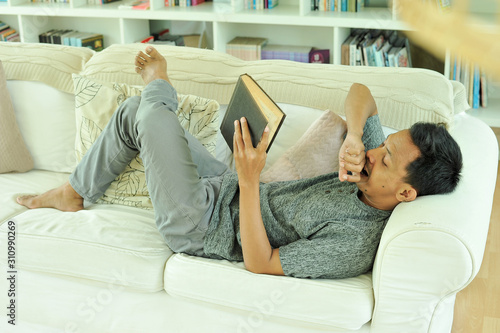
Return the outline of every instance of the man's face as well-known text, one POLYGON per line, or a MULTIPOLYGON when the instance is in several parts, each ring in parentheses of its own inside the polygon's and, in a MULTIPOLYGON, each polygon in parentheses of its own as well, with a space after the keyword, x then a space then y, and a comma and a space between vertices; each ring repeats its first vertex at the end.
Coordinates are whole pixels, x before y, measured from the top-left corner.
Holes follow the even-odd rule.
POLYGON ((407 166, 413 161, 420 156, 420 151, 416 145, 412 141, 409 130, 403 130, 388 136, 385 142, 377 148, 370 150, 366 153, 366 161, 364 170, 361 174, 361 178, 357 185, 362 193, 361 199, 366 203, 373 203, 375 207, 388 210, 392 209, 401 201, 398 195, 401 192, 404 196, 405 186, 404 178, 407 176, 407 166))

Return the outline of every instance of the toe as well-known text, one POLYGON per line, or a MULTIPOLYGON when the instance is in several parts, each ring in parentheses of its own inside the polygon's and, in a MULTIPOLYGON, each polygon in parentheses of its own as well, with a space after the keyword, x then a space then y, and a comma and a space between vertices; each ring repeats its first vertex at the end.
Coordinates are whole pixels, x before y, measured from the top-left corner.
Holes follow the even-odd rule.
POLYGON ((157 58, 159 55, 158 51, 153 47, 152 46, 148 46, 146 49, 146 53, 152 58, 157 58))
POLYGON ((136 59, 140 59, 140 61, 145 62, 147 62, 149 58, 149 55, 147 55, 141 51, 137 54, 136 59))
POLYGON ((136 73, 141 74, 142 70, 142 68, 137 66, 135 68, 136 73))
POLYGON ((142 67, 144 64, 143 60, 139 57, 137 56, 135 59, 135 66, 142 67))
POLYGON ((36 195, 23 195, 25 196, 20 196, 16 198, 17 203, 24 206, 29 206, 30 202, 35 196, 36 195))

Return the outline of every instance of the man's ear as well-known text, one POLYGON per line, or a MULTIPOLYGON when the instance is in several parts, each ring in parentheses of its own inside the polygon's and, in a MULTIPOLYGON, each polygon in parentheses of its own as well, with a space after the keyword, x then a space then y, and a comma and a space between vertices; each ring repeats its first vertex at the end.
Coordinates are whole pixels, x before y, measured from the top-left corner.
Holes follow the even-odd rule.
POLYGON ((417 192, 415 188, 408 184, 406 184, 397 192, 396 196, 399 202, 410 202, 416 199, 417 195, 417 192))

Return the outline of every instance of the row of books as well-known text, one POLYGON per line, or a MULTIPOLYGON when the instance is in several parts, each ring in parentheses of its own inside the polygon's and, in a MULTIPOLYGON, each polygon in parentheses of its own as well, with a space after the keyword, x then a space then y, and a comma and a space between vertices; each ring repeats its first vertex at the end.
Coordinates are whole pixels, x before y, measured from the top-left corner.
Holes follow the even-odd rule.
POLYGON ((450 79, 460 82, 464 85, 469 104, 472 108, 476 109, 480 107, 487 107, 488 103, 488 83, 487 76, 484 70, 477 65, 460 56, 457 56, 452 58, 450 70, 450 79))
POLYGON ((311 0, 311 11, 326 11, 347 12, 359 12, 363 10, 365 6, 365 0, 311 0))
POLYGON ((101 51, 104 47, 102 34, 89 33, 66 29, 52 29, 39 35, 39 42, 41 43, 58 44, 79 47, 87 47, 92 49, 96 51, 101 51))
POLYGON ((279 0, 244 0, 244 8, 247 9, 252 9, 256 10, 265 9, 270 9, 274 8, 279 5, 279 0))
POLYGON ((330 63, 330 51, 303 46, 281 45, 268 44, 268 39, 255 37, 236 37, 226 44, 226 52, 231 55, 244 60, 264 60, 275 59, 288 60, 308 63, 312 62, 319 63, 330 63))
POLYGON ((19 32, 12 28, 7 24, 3 22, 0 21, 0 41, 5 42, 18 42, 20 41, 20 37, 19 32))
POLYGON ((399 36, 397 31, 383 30, 353 29, 349 37, 343 42, 341 48, 341 64, 345 65, 358 66, 397 67, 411 67, 410 47, 408 39, 403 36, 399 36))
POLYGON ((165 3, 165 7, 186 7, 195 6, 205 2, 205 0, 165 0, 164 5, 165 3))

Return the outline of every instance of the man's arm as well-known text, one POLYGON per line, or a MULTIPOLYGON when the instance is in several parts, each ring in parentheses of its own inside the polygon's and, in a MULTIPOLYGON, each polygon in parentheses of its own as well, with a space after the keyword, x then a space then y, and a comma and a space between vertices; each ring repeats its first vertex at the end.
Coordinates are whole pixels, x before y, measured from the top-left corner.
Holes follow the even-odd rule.
POLYGON ((347 134, 339 153, 339 162, 340 166, 339 173, 339 177, 340 181, 346 181, 355 182, 360 180, 359 174, 362 170, 365 164, 365 148, 362 141, 363 129, 368 118, 378 113, 375 101, 369 89, 365 86, 355 82, 351 87, 345 102, 344 108, 346 117, 347 129, 347 134), (351 170, 352 176, 346 173, 351 170))
POLYGON ((240 194, 239 202, 240 206, 239 217, 241 241, 245 266, 251 272, 258 273, 280 275, 284 275, 279 257, 279 249, 273 249, 270 244, 262 219, 260 203, 259 184, 260 174, 265 165, 267 156, 266 151, 268 145, 269 133, 267 127, 260 142, 256 148, 253 147, 247 123, 244 117, 242 120, 235 122, 235 133, 233 141, 235 164, 238 175, 240 194))

